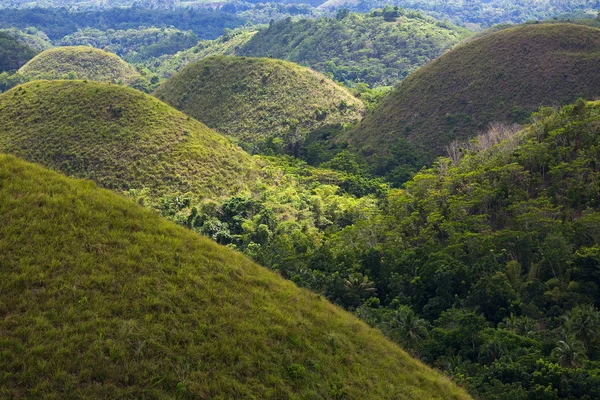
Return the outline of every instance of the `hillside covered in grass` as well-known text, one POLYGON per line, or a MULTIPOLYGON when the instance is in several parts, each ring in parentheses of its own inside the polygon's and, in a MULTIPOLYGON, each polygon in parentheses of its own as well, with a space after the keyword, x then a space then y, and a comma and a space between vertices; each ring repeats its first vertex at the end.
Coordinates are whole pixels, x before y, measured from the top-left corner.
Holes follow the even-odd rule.
POLYGON ((176 225, 106 190, 96 188, 92 182, 73 180, 4 154, 0 158, 0 289, 0 327, 2 348, 0 390, 1 397, 122 398, 291 398, 465 399, 469 397, 446 378, 414 360, 380 334, 317 295, 302 290, 237 253, 176 225))
POLYGON ((157 89, 154 94, 160 99, 211 127, 238 140, 243 146, 252 151, 256 148, 284 146, 292 151, 308 132, 323 125, 352 123, 361 118, 364 108, 362 102, 351 95, 349 91, 320 74, 307 68, 281 60, 217 56, 198 61, 187 66, 157 89))
POLYGON ((446 154, 446 147, 455 140, 466 141, 488 128, 492 122, 513 123, 524 123, 531 113, 541 106, 566 104, 580 97, 592 99, 600 95, 600 76, 595 72, 600 62, 600 29, 571 24, 532 24, 498 31, 461 45, 414 73, 399 85, 372 114, 367 116, 348 136, 350 142, 365 155, 378 158, 378 174, 388 174, 398 165, 416 158, 413 164, 417 169, 437 156, 446 154))
POLYGON ((247 181, 253 179, 257 168, 250 156, 211 129, 165 104, 153 97, 126 87, 104 83, 77 81, 33 81, 0 95, 0 150, 63 172, 76 177, 91 179, 104 187, 116 190, 146 189, 153 198, 192 192, 195 197, 218 196, 231 193, 246 187, 247 181))
POLYGON ((18 72, 29 79, 83 79, 104 82, 128 84, 141 77, 136 69, 114 54, 109 52, 85 46, 72 46, 55 48, 44 51, 20 68, 18 72))
POLYGON ((0 31, 0 73, 10 71, 15 71, 36 55, 37 53, 34 49, 23 43, 16 37, 7 32, 0 31))

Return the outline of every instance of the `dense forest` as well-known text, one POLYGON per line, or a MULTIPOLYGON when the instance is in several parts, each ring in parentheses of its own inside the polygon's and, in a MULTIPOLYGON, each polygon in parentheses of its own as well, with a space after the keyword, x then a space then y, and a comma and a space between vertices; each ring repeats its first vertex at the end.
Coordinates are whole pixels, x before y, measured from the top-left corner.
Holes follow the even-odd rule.
POLYGON ((342 82, 364 82, 370 85, 394 85, 420 66, 433 59, 469 35, 467 31, 451 25, 430 19, 417 12, 405 11, 401 9, 383 9, 364 15, 356 13, 339 12, 336 18, 304 19, 296 22, 286 19, 270 25, 268 29, 260 31, 238 51, 239 55, 280 58, 296 62, 329 74, 336 80, 342 82))
POLYGON ((0 32, 0 73, 8 71, 14 71, 18 69, 38 53, 32 48, 18 40, 19 39, 5 32, 0 32))
POLYGON ((196 45, 199 39, 197 35, 190 31, 183 31, 173 28, 161 28, 152 27, 123 30, 116 30, 112 29, 104 30, 92 28, 86 28, 66 36, 57 41, 56 44, 62 46, 92 46, 96 48, 107 49, 115 53, 127 61, 133 63, 140 63, 154 57, 176 53, 196 45))
POLYGON ((136 7, 130 8, 115 8, 103 10, 80 12, 63 9, 44 9, 40 8, 28 9, 0 9, 0 28, 18 28, 22 29, 33 27, 45 32, 50 39, 57 40, 74 33, 81 29, 93 28, 105 31, 109 29, 120 30, 137 29, 141 27, 168 27, 172 26, 182 31, 192 31, 201 38, 213 39, 223 34, 224 28, 235 28, 245 23, 241 18, 231 14, 205 9, 194 10, 190 9, 148 9, 136 7))
POLYGON ((420 66, 435 58, 471 34, 468 30, 435 20, 416 12, 390 8, 366 14, 339 12, 335 18, 301 19, 296 21, 288 18, 273 23, 257 32, 240 30, 229 32, 223 37, 211 42, 200 42, 197 46, 170 57, 163 57, 156 63, 148 64, 149 68, 164 76, 171 76, 182 64, 211 55, 236 55, 254 57, 270 57, 296 62, 327 74, 337 81, 350 85, 364 83, 370 86, 385 86, 394 85, 420 66))
POLYGON ((398 6, 409 9, 419 10, 442 20, 446 19, 459 24, 474 24, 482 26, 490 26, 501 23, 521 23, 532 20, 543 20, 558 17, 562 15, 583 11, 592 11, 594 16, 600 7, 598 0, 573 0, 569 1, 555 0, 518 0, 514 1, 498 0, 487 1, 483 0, 466 1, 460 0, 329 0, 318 8, 333 10, 343 8, 364 12, 387 5, 398 6))

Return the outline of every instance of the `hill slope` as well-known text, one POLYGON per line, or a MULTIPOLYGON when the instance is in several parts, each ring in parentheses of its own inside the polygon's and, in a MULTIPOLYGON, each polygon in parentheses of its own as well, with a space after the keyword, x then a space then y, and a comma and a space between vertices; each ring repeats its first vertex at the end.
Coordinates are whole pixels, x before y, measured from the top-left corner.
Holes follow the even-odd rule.
POLYGON ((351 95, 348 91, 322 75, 304 67, 280 60, 220 56, 205 59, 187 66, 156 90, 155 95, 166 102, 205 123, 212 128, 239 139, 242 143, 253 144, 275 138, 282 138, 288 145, 293 145, 311 130, 324 125, 353 122, 360 118, 364 109, 362 102, 351 95))
POLYGON ((97 81, 128 84, 140 77, 139 73, 131 66, 114 54, 104 51, 84 46, 75 46, 71 47, 60 47, 44 51, 26 64, 18 72, 30 79, 40 78, 45 79, 63 79, 73 72, 76 79, 85 79, 97 81))
POLYGON ((365 82, 371 85, 389 85, 397 83, 415 69, 441 54, 469 35, 467 30, 426 17, 419 13, 400 9, 388 15, 379 10, 369 14, 350 13, 342 18, 305 19, 300 21, 282 20, 271 25, 268 29, 259 32, 236 54, 246 56, 279 58, 299 63, 325 73, 331 73, 336 81, 347 82, 365 82))
POLYGON ((30 47, 20 42, 17 38, 6 32, 0 31, 0 73, 7 71, 15 71, 36 55, 36 51, 30 47))
POLYGON ((389 6, 398 6, 423 12, 442 20, 449 20, 461 24, 469 23, 484 26, 490 26, 501 23, 521 23, 534 20, 544 20, 556 17, 562 14, 595 10, 598 6, 595 0, 575 0, 571 1, 555 0, 520 0, 516 1, 494 0, 471 0, 467 1, 461 0, 328 0, 317 8, 330 11, 343 8, 361 12, 367 12, 374 8, 389 6))
POLYGON ((241 255, 164 220, 157 215, 87 181, 75 181, 3 154, 0 158, 0 316, 2 350, 0 392, 1 397, 154 398, 330 398, 334 397, 394 399, 465 399, 469 397, 443 377, 414 360, 382 336, 318 296, 298 288, 241 255))
POLYGON ((368 14, 342 13, 339 18, 321 18, 296 20, 282 19, 255 34, 251 32, 232 34, 211 42, 200 42, 198 46, 161 61, 153 70, 166 77, 184 63, 200 59, 209 55, 221 54, 254 57, 271 57, 294 62, 331 75, 334 80, 350 84, 363 82, 373 86, 395 84, 417 68, 438 56, 471 34, 468 30, 427 17, 417 12, 399 9, 388 14, 378 10, 368 14))
POLYGON ((372 115, 367 116, 349 135, 350 142, 365 154, 389 155, 390 151, 399 140, 405 139, 425 155, 428 161, 445 152, 445 147, 454 140, 469 140, 479 131, 486 129, 491 122, 521 122, 533 111, 542 105, 565 104, 579 97, 591 98, 600 95, 600 76, 595 72, 600 62, 600 30, 574 24, 537 24, 502 30, 469 42, 452 50, 408 77, 385 99, 372 115))
POLYGON ((107 188, 121 190, 147 188, 154 197, 190 192, 197 196, 217 196, 234 192, 245 187, 247 180, 253 178, 256 168, 251 157, 212 130, 152 97, 127 87, 95 82, 69 81, 36 81, 20 86, 0 95, 0 151, 12 154, 77 177, 89 178, 107 188))

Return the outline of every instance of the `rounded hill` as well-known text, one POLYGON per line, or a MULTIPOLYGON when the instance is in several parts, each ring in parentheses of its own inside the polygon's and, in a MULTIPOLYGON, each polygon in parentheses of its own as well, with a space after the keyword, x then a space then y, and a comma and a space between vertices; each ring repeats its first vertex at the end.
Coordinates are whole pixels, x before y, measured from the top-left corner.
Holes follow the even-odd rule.
POLYGON ((210 127, 237 139, 249 147, 277 138, 281 139, 287 146, 292 146, 313 130, 324 125, 356 122, 362 115, 365 106, 347 90, 324 76, 310 69, 285 61, 262 58, 215 56, 188 65, 157 89, 155 95, 174 107, 198 119, 210 127))
POLYGON ((455 140, 464 141, 472 138, 495 122, 510 123, 523 123, 539 106, 568 104, 579 97, 590 99, 600 95, 600 76, 596 73, 600 60, 600 29, 563 23, 526 25, 494 32, 455 48, 414 73, 398 85, 373 113, 365 118, 348 135, 349 141, 366 155, 377 155, 381 161, 380 167, 384 170, 395 163, 391 155, 402 150, 394 147, 410 147, 428 162, 445 153, 446 146, 455 140))
POLYGON ((96 81, 128 84, 141 77, 135 68, 114 54, 109 52, 85 46, 70 46, 50 49, 39 54, 22 67, 18 72, 30 79, 84 79, 96 81))
POLYGON ((129 398, 244 399, 323 398, 388 399, 466 399, 470 398, 445 377, 413 359, 378 332, 316 295, 251 262, 244 256, 163 219, 156 214, 88 181, 74 180, 10 156, 0 155, 0 326, 2 346, 0 392, 1 398, 129 398))
POLYGON ((0 96, 0 152, 9 153, 76 177, 91 179, 104 187, 116 190, 146 189, 152 197, 190 193, 198 197, 226 195, 246 187, 246 183, 253 178, 258 169, 251 157, 218 133, 151 96, 124 86, 96 82, 74 81, 34 81, 12 89, 0 96))

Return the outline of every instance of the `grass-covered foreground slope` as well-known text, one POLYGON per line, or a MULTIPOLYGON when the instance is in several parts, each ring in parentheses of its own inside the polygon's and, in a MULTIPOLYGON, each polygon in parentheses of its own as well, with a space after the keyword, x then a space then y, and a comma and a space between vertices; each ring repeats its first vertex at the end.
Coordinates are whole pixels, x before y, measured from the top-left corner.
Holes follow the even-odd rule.
POLYGON ((35 50, 27 45, 19 41, 18 38, 6 32, 0 31, 0 73, 7 71, 15 71, 37 54, 35 50))
POLYGON ((355 122, 361 117, 365 106, 348 91, 322 75, 307 68, 281 60, 215 56, 190 64, 158 88, 155 93, 158 98, 205 123, 210 127, 237 139, 246 144, 253 144, 275 138, 280 138, 287 144, 292 145, 300 140, 310 131, 324 125, 355 122))
POLYGON ((522 122, 531 112, 544 105, 565 104, 579 97, 590 98, 600 95, 600 76, 596 73, 600 60, 600 30, 574 24, 536 24, 507 29, 487 35, 456 48, 414 73, 398 86, 372 115, 367 116, 349 136, 351 143, 367 154, 386 154, 401 139, 405 139, 426 154, 429 161, 434 157, 445 153, 445 147, 454 140, 468 140, 478 132, 486 129, 492 121, 522 122))
POLYGON ((45 79, 86 79, 96 81, 128 84, 141 77, 136 69, 114 54, 109 52, 85 46, 74 46, 70 47, 60 47, 44 51, 26 64, 18 72, 30 79, 40 78, 45 79))
POLYGON ((152 196, 173 195, 189 192, 198 197, 230 194, 241 188, 255 175, 256 167, 250 156, 211 129, 151 96, 123 86, 95 82, 73 81, 33 81, 0 95, 0 151, 18 156, 76 177, 89 178, 104 187, 116 190, 147 189, 152 196))
POLYGON ((441 375, 420 364, 375 331, 321 298, 252 263, 245 257, 166 220, 109 191, 97 188, 91 181, 76 181, 4 154, 0 158, 0 321, 0 396, 4 398, 24 397, 81 398, 280 398, 468 399, 467 395, 441 375))

